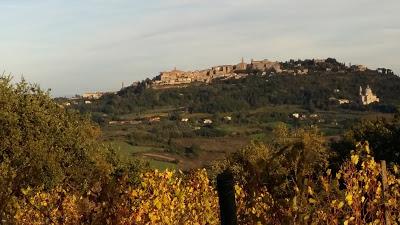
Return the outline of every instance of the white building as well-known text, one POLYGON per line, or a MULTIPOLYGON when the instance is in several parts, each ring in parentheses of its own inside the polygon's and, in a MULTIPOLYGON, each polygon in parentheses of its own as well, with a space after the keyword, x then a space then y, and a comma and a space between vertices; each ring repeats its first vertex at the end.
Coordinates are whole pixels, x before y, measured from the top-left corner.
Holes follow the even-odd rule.
POLYGON ((214 122, 210 119, 204 119, 203 122, 203 124, 211 124, 214 122))
POLYGON ((380 100, 374 93, 373 95, 372 89, 369 86, 369 84, 365 90, 360 86, 360 101, 363 105, 367 105, 375 102, 379 102, 380 100))
POLYGON ((232 117, 230 116, 226 116, 223 118, 227 121, 231 121, 232 119, 232 117))
POLYGON ((338 99, 338 102, 340 105, 345 104, 349 104, 350 102, 350 100, 346 99, 338 99))

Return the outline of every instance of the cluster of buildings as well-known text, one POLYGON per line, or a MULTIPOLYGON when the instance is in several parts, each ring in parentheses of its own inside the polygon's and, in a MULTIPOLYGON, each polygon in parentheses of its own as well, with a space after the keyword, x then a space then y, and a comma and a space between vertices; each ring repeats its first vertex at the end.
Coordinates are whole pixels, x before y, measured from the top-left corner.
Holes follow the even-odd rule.
POLYGON ((372 91, 372 90, 368 85, 364 91, 360 85, 360 91, 359 93, 360 97, 360 101, 363 105, 367 105, 375 102, 379 102, 380 100, 372 91))
POLYGON ((281 66, 279 62, 274 62, 267 60, 263 60, 259 61, 251 60, 251 63, 245 63, 242 58, 242 61, 235 65, 221 65, 212 67, 209 69, 193 71, 183 71, 175 69, 171 71, 161 72, 153 81, 153 86, 174 85, 178 85, 187 84, 195 82, 199 82, 208 83, 215 79, 229 79, 234 78, 238 79, 247 76, 249 71, 273 71, 278 73, 282 72, 281 66))
MULTIPOLYGON (((170 86, 173 85, 183 85, 195 82, 209 83, 215 79, 229 79, 234 78, 239 79, 255 72, 264 72, 263 73, 270 72, 297 75, 307 75, 311 71, 319 66, 326 67, 324 71, 329 72, 334 69, 338 72, 343 73, 347 70, 357 72, 364 72, 369 69, 363 65, 351 65, 347 67, 343 64, 337 62, 333 63, 327 59, 312 59, 313 67, 308 68, 307 61, 290 61, 288 67, 283 63, 266 60, 254 60, 252 59, 250 63, 246 63, 243 59, 240 63, 233 65, 223 65, 215 66, 205 70, 187 71, 183 71, 175 69, 171 71, 166 71, 162 72, 152 80, 152 87, 170 86)), ((386 71, 380 69, 381 73, 386 73, 386 71)))
POLYGON ((103 92, 86 92, 88 93, 84 93, 82 96, 82 98, 87 99, 92 99, 94 100, 99 99, 104 95, 107 93, 103 92))

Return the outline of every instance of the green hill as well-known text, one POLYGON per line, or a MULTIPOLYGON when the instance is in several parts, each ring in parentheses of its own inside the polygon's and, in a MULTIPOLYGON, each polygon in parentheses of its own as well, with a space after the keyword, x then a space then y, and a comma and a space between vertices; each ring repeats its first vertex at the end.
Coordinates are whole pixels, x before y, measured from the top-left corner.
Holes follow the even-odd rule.
POLYGON ((219 113, 253 109, 264 106, 285 104, 300 105, 308 109, 322 109, 327 110, 335 108, 335 104, 329 101, 330 97, 348 99, 354 103, 345 107, 358 110, 365 110, 366 108, 358 106, 357 102, 359 97, 359 87, 369 85, 381 100, 380 106, 375 106, 381 109, 393 108, 400 104, 400 77, 393 74, 381 74, 376 71, 369 70, 364 72, 332 72, 316 71, 306 75, 296 76, 288 74, 275 74, 263 75, 259 73, 253 74, 241 79, 217 80, 210 84, 196 83, 184 88, 153 89, 149 86, 150 80, 143 81, 137 86, 128 87, 115 94, 103 96, 100 100, 88 105, 81 104, 78 108, 84 112, 100 112, 115 115, 121 115, 129 113, 136 113, 146 110, 162 107, 186 108, 189 112, 208 113, 219 113))

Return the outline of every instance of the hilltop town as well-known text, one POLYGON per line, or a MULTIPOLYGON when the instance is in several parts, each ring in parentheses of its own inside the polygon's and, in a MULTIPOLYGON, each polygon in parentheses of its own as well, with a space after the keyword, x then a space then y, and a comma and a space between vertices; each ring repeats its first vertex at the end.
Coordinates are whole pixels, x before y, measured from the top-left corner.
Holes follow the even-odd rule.
MULTIPOLYGON (((337 62, 334 58, 322 59, 300 60, 291 60, 287 62, 283 62, 271 61, 267 59, 261 60, 255 60, 251 59, 250 63, 246 63, 242 57, 241 62, 231 65, 222 65, 214 66, 208 69, 192 71, 182 71, 175 68, 171 71, 164 71, 154 78, 153 78, 151 86, 154 88, 165 88, 185 85, 196 82, 209 83, 216 79, 238 79, 243 78, 249 75, 258 74, 268 75, 275 74, 300 75, 308 75, 309 73, 320 72, 336 72, 340 73, 351 72, 364 72, 369 69, 363 65, 347 65, 337 62)), ((388 74, 393 72, 384 68, 378 68, 376 72, 388 74)))
MULTIPOLYGON (((170 71, 162 71, 148 82, 145 82, 146 87, 149 87, 155 89, 161 89, 179 87, 184 87, 194 83, 202 83, 209 84, 216 80, 240 79, 255 74, 266 76, 279 75, 284 75, 301 76, 314 74, 333 73, 339 74, 352 73, 361 73, 371 71, 373 71, 379 74, 393 75, 393 71, 385 68, 379 68, 372 70, 363 65, 348 65, 338 62, 335 58, 319 59, 291 60, 285 62, 271 61, 267 59, 261 60, 253 60, 252 58, 248 64, 242 57, 241 62, 234 64, 213 66, 207 69, 190 71, 183 71, 176 68, 170 71)), ((83 99, 90 99, 95 100, 105 95, 113 92, 89 92, 82 95, 83 99)), ((143 82, 134 82, 129 86, 133 87, 137 86, 143 82)), ((125 88, 123 85, 121 90, 125 88)), ((376 102, 374 98, 372 102, 376 102)))
MULTIPOLYGON (((138 104, 146 108, 155 105, 175 104, 193 110, 204 112, 216 110, 227 111, 248 105, 283 104, 293 104, 302 105, 307 108, 326 108, 339 106, 343 108, 350 108, 362 111, 364 106, 390 103, 395 102, 395 95, 387 87, 396 83, 398 79, 390 69, 381 68, 375 69, 370 69, 363 65, 354 65, 342 63, 333 58, 320 59, 291 60, 284 62, 266 60, 252 60, 248 63, 243 59, 237 64, 212 66, 208 69, 191 71, 184 71, 176 69, 160 72, 158 76, 139 82, 135 82, 131 85, 126 87, 122 86, 121 90, 117 92, 95 92, 87 93, 72 99, 61 100, 60 104, 67 107, 85 108, 81 105, 96 105, 91 107, 101 107, 100 111, 108 113, 120 111, 128 113, 138 109, 138 104), (207 94, 199 100, 200 93, 192 92, 198 87, 207 87, 219 92, 218 85, 211 85, 215 83, 223 84, 230 90, 218 94, 213 92, 207 94), (210 95, 215 95, 219 102, 210 99, 210 95), (130 96, 139 96, 143 94, 147 97, 134 97, 129 102, 130 96), (234 90, 242 86, 242 91, 234 90), (196 100, 202 102, 195 104, 196 100), (395 83, 388 81, 393 79, 395 83), (383 85, 387 89, 382 89, 383 85), (111 106, 115 104, 119 106, 111 106)), ((381 106, 382 109, 391 111, 393 107, 381 106)))
POLYGON ((209 69, 193 71, 183 71, 175 69, 171 71, 160 72, 162 73, 153 79, 153 86, 177 85, 187 84, 195 82, 200 82, 209 83, 216 79, 228 79, 233 78, 238 79, 246 76, 250 73, 248 72, 257 70, 262 71, 269 71, 278 73, 282 73, 281 64, 278 62, 274 62, 267 60, 263 60, 259 61, 251 60, 250 64, 244 62, 243 57, 240 63, 233 65, 224 65, 214 66, 209 69))

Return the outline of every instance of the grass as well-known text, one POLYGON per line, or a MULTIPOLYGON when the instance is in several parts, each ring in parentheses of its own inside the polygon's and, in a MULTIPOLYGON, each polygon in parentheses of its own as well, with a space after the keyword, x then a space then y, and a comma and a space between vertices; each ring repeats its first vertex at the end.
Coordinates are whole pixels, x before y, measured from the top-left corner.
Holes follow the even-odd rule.
MULTIPOLYGON (((134 157, 134 154, 148 152, 162 151, 164 149, 148 146, 134 146, 127 143, 123 141, 113 141, 108 143, 115 149, 117 153, 123 160, 127 160, 134 157)), ((177 165, 173 163, 155 160, 156 159, 147 159, 146 157, 145 161, 147 161, 152 169, 157 169, 161 170, 170 169, 177 169, 177 165)))
POLYGON ((167 106, 165 107, 160 107, 155 109, 149 110, 144 111, 139 113, 134 113, 126 114, 120 117, 121 119, 128 120, 132 120, 137 119, 150 117, 157 116, 165 117, 169 115, 167 114, 177 109, 171 106, 167 106))
POLYGON ((151 159, 149 160, 145 160, 149 162, 150 167, 154 169, 162 170, 171 169, 169 170, 177 169, 177 165, 176 164, 167 162, 161 161, 151 159))
POLYGON ((296 112, 305 112, 307 111, 300 106, 296 105, 278 105, 276 106, 266 106, 258 108, 254 110, 252 110, 248 111, 252 114, 270 112, 279 112, 288 114, 296 112))
POLYGON ((284 122, 278 121, 274 122, 269 122, 265 123, 266 126, 272 128, 270 129, 274 129, 280 125, 285 125, 290 126, 290 124, 284 122))
POLYGON ((153 151, 151 152, 158 151, 163 151, 161 150, 163 149, 149 146, 134 146, 127 143, 123 141, 113 141, 109 143, 113 149, 114 148, 119 155, 124 158, 127 157, 133 157, 134 154, 148 152, 153 151))
POLYGON ((252 140, 256 140, 261 141, 266 139, 268 135, 268 134, 264 132, 264 133, 253 134, 249 136, 251 139, 252 140))
POLYGON ((193 145, 197 145, 201 149, 204 151, 211 152, 232 152, 237 150, 243 147, 249 143, 249 137, 234 136, 236 137, 223 137, 209 138, 205 137, 183 138, 178 138, 173 140, 173 143, 178 147, 182 148, 189 147, 193 145))
POLYGON ((251 132, 255 130, 257 130, 257 128, 255 128, 247 124, 242 125, 238 124, 223 124, 219 126, 219 128, 230 134, 231 133, 240 133, 251 132))

